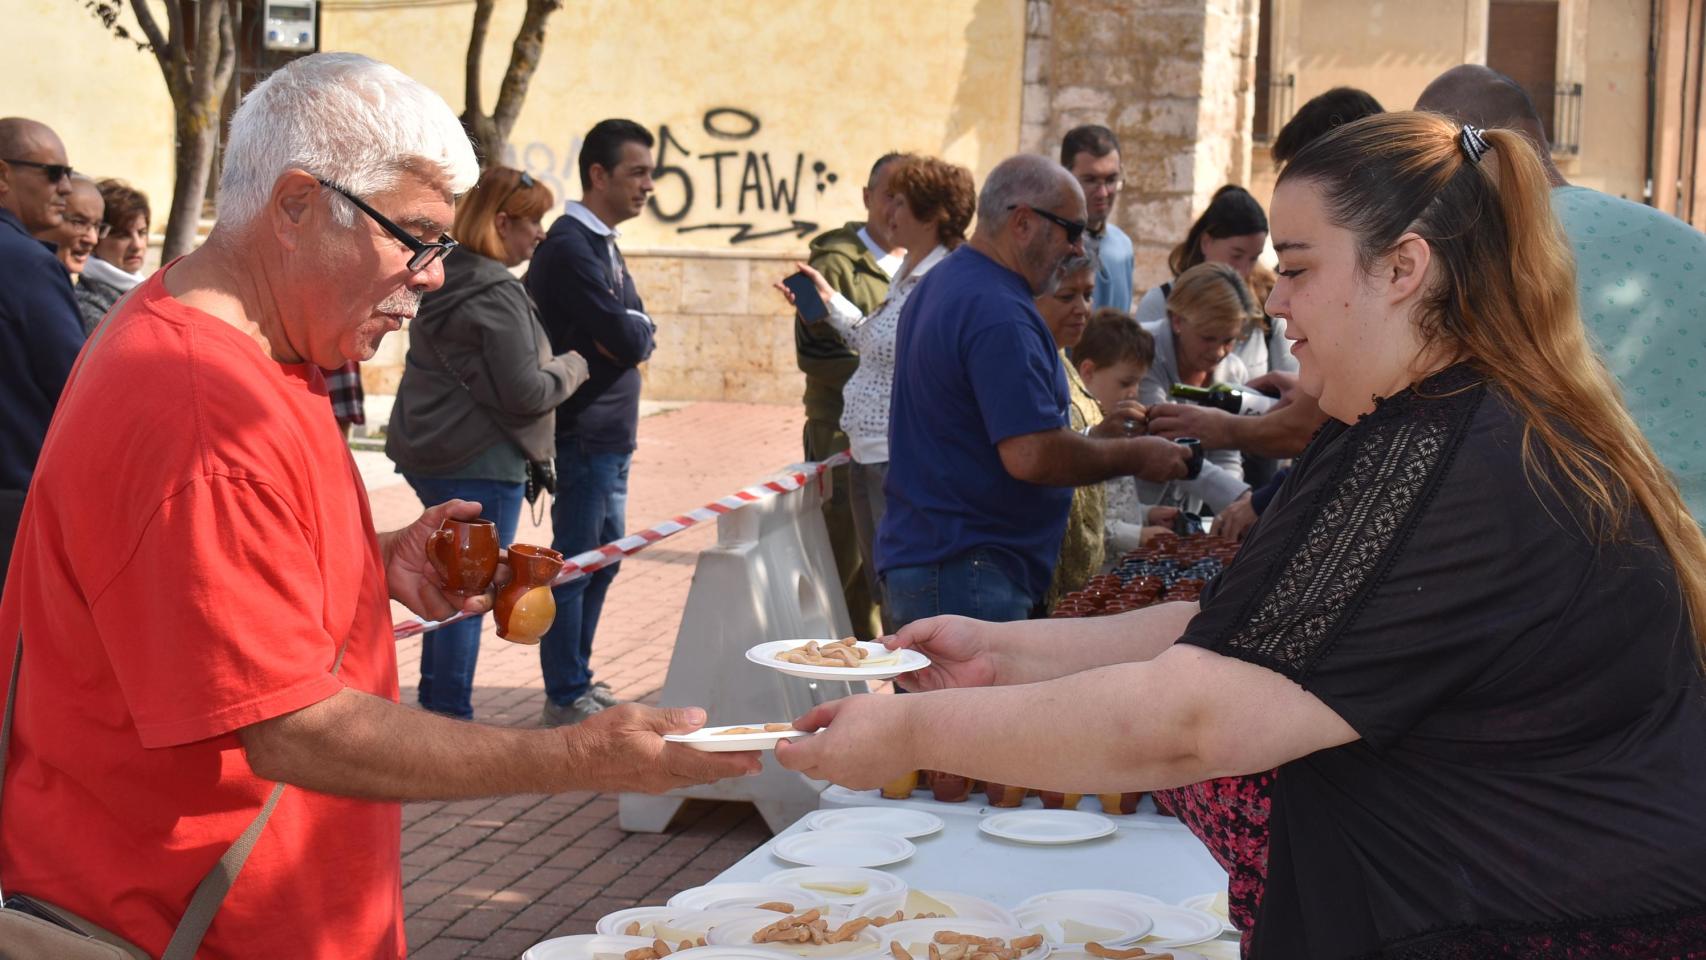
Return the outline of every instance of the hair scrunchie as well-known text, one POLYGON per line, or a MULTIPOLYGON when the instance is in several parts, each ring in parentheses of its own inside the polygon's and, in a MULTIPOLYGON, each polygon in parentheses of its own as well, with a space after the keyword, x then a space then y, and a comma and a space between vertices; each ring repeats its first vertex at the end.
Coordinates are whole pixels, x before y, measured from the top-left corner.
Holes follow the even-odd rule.
POLYGON ((1485 140, 1480 129, 1470 125, 1464 125, 1460 133, 1459 140, 1460 147, 1471 162, 1479 163, 1484 155, 1491 149, 1491 145, 1485 140))

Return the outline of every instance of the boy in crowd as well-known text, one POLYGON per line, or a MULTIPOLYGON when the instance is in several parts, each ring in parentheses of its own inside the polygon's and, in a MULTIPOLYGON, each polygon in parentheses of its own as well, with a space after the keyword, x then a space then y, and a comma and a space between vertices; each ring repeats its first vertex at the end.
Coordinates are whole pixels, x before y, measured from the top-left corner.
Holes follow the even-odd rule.
MULTIPOLYGON (((1122 401, 1137 399, 1139 384, 1155 359, 1154 338, 1128 314, 1115 308, 1103 307, 1093 313, 1081 339, 1072 352, 1072 358, 1086 387, 1104 411, 1114 410, 1122 401)), ((1176 511, 1169 507, 1148 508, 1138 500, 1136 479, 1128 476, 1105 480, 1106 502, 1104 529, 1107 556, 1111 559, 1140 546, 1154 531, 1166 529, 1176 511)))

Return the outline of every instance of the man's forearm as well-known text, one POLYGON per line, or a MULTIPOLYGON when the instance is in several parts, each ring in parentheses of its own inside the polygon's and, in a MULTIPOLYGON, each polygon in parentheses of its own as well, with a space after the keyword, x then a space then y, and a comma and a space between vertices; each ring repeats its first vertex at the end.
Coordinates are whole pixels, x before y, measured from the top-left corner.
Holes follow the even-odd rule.
POLYGON ((1265 415, 1254 417, 1232 417, 1227 426, 1233 441, 1226 446, 1250 455, 1278 459, 1292 458, 1300 455, 1317 429, 1327 418, 1311 403, 1293 403, 1265 415))
POLYGON ((1048 619, 989 625, 997 684, 1026 684, 1049 680, 1113 664, 1151 660, 1173 644, 1199 610, 1196 602, 1169 602, 1114 616, 1083 619, 1048 619))
POLYGON ((573 754, 572 739, 557 730, 513 729, 463 722, 412 709, 347 688, 329 698, 298 711, 242 729, 239 734, 256 775, 329 794, 392 801, 451 800, 518 793, 556 792, 577 787, 576 770, 586 770, 573 754))
POLYGON ((1014 437, 1002 441, 998 448, 1005 467, 1012 476, 1031 483, 1048 486, 1074 487, 1098 483, 1119 476, 1138 475, 1144 463, 1143 442, 1149 438, 1117 439, 1093 439, 1064 428, 1014 437))

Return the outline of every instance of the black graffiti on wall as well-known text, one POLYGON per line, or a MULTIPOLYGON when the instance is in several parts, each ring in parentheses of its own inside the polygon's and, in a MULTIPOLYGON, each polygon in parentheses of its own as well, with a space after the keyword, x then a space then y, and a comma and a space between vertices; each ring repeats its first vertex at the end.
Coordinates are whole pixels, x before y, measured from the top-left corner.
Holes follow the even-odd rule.
POLYGON ((701 151, 688 144, 699 136, 661 123, 657 130, 657 164, 654 174, 657 189, 647 206, 662 223, 676 225, 676 232, 729 231, 728 242, 734 245, 790 234, 802 239, 818 229, 818 222, 801 217, 801 194, 809 170, 814 201, 840 180, 821 158, 808 163, 805 151, 761 149, 754 141, 764 125, 755 113, 734 107, 715 107, 701 117, 702 133, 713 142, 701 151), (743 148, 719 148, 715 141, 751 144, 743 148))
MULTIPOLYGON (((763 124, 756 113, 735 107, 717 107, 704 112, 697 129, 679 130, 666 123, 656 126, 656 191, 647 204, 652 214, 680 234, 726 232, 727 243, 735 245, 792 234, 801 239, 819 230, 815 212, 819 199, 841 179, 822 159, 809 159, 805 151, 767 148, 759 143, 763 124), (801 196, 809 177, 811 189, 801 196)), ((579 195, 578 156, 583 140, 576 136, 561 155, 549 144, 537 141, 506 147, 502 162, 527 172, 552 189, 558 200, 579 195)))

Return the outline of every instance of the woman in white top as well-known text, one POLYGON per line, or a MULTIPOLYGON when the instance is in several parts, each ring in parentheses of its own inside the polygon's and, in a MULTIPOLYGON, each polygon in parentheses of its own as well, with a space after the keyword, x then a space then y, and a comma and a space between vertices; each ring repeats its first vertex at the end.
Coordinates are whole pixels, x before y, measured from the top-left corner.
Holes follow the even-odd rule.
MULTIPOLYGON (((800 271, 811 277, 830 311, 827 321, 859 356, 859 367, 843 388, 844 407, 840 424, 851 443, 850 491, 856 538, 872 595, 880 598, 880 586, 875 577, 874 540, 884 510, 883 487, 888 461, 889 404, 894 372, 896 332, 904 304, 929 270, 965 240, 965 233, 975 213, 976 189, 972 174, 966 168, 929 157, 901 157, 891 175, 890 188, 896 196, 888 235, 908 253, 890 284, 888 296, 875 312, 866 317, 807 263, 796 264, 800 271)), ((882 613, 885 632, 894 630, 885 608, 882 613)), ((776 286, 792 304, 794 296, 779 282, 776 286)))
MULTIPOLYGON (((1139 400, 1145 407, 1172 401, 1168 390, 1175 382, 1204 388, 1218 383, 1239 386, 1251 379, 1246 365, 1233 352, 1234 344, 1260 315, 1261 309, 1235 269, 1223 263, 1203 263, 1185 270, 1171 287, 1165 322, 1146 327, 1155 337, 1155 361, 1140 383, 1139 400)), ((1239 451, 1232 449, 1205 450, 1205 464, 1197 480, 1139 484, 1139 496, 1144 504, 1175 506, 1197 513, 1204 504, 1217 513, 1247 490, 1239 451)))

